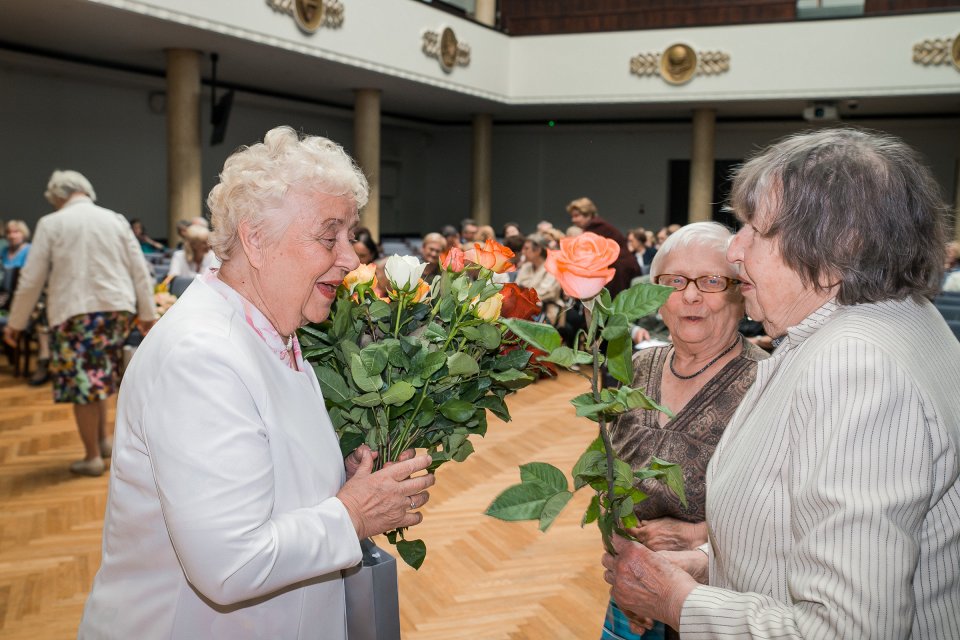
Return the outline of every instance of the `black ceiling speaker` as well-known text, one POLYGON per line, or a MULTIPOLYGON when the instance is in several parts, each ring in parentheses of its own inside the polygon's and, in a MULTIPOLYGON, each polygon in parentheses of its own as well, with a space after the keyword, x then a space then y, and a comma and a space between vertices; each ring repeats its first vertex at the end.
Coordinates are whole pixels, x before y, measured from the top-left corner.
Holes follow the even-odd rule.
POLYGON ((213 146, 220 144, 224 141, 227 126, 234 96, 234 90, 229 90, 217 100, 217 78, 216 73, 219 54, 211 53, 212 67, 211 92, 211 120, 212 130, 210 144, 213 146))

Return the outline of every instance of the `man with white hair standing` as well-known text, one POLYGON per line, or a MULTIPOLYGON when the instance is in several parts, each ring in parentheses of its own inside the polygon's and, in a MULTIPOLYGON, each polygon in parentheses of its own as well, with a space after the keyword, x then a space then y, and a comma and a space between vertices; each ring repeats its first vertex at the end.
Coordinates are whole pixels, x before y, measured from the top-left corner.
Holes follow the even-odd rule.
POLYGON ((112 431, 106 423, 105 400, 117 390, 122 349, 136 314, 145 333, 156 320, 152 281, 138 243, 127 220, 119 214, 94 204, 96 194, 90 182, 78 171, 53 171, 44 196, 56 210, 39 219, 30 254, 21 273, 3 339, 13 345, 23 329, 45 286, 47 290, 47 311, 53 337, 51 370, 55 402, 72 403, 78 428, 85 450, 85 459, 72 463, 69 470, 80 475, 99 476, 105 469, 102 458, 109 458, 112 448, 112 431))

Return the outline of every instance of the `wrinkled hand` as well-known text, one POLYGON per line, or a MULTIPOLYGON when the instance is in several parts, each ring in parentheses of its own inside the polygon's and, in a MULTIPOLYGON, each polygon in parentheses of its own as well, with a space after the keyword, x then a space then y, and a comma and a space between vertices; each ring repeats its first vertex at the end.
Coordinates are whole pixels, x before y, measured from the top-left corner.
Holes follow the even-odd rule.
POLYGON ((634 618, 644 617, 663 621, 675 629, 679 629, 680 615, 684 601, 691 591, 698 586, 693 578, 661 556, 642 545, 615 535, 612 541, 617 555, 604 554, 602 563, 605 568, 604 579, 612 585, 611 596, 620 608, 631 613, 634 618))
POLYGON ((17 339, 19 336, 20 331, 14 329, 8 325, 5 325, 3 331, 3 340, 8 346, 13 347, 17 347, 17 339))
POLYGON ((646 617, 638 616, 629 611, 622 610, 628 621, 630 630, 637 635, 642 635, 654 627, 655 622, 653 619, 646 617))
POLYGON ((667 517, 663 517, 649 520, 641 521, 639 526, 628 530, 628 533, 653 551, 671 551, 688 550, 706 542, 707 538, 707 529, 705 523, 690 523, 667 517))
MULTIPOLYGON (((378 456, 378 452, 372 451, 368 445, 363 444, 350 454, 344 460, 346 475, 347 480, 351 479, 361 464, 364 450, 370 452, 374 461, 378 456)), ((411 448, 404 451, 399 455, 397 462, 400 462, 412 459, 416 454, 416 450, 411 448)), ((384 464, 384 468, 396 463, 388 461, 384 464)))
POLYGON ((683 570, 696 580, 699 584, 708 584, 709 564, 707 555, 697 548, 692 550, 678 551, 660 551, 658 554, 669 561, 675 566, 683 570))
POLYGON ((429 499, 429 494, 424 490, 435 484, 435 475, 427 474, 416 477, 411 475, 429 467, 432 461, 429 455, 417 456, 388 466, 373 473, 373 453, 369 448, 359 447, 360 459, 351 477, 336 494, 344 505, 361 539, 386 532, 401 527, 411 527, 422 522, 422 515, 413 511, 423 506, 429 499))

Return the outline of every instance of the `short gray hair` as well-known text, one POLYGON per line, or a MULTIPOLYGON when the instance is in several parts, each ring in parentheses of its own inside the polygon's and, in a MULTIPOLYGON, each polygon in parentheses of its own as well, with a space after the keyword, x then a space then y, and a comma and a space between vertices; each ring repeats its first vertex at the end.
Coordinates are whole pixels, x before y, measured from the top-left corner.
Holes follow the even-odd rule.
POLYGON ((89 180, 79 172, 71 170, 55 170, 50 177, 44 195, 45 199, 51 204, 56 205, 57 201, 64 201, 70 198, 74 193, 82 193, 88 195, 92 201, 96 201, 96 194, 89 180))
POLYGON ((287 195, 294 190, 353 198, 357 211, 367 203, 369 190, 366 178, 342 147, 329 139, 317 136, 299 135, 291 127, 281 126, 268 131, 263 142, 242 148, 227 158, 219 182, 211 191, 207 199, 207 205, 212 215, 211 245, 220 260, 226 262, 239 245, 238 231, 241 222, 246 221, 255 229, 269 226, 274 232, 287 221, 271 220, 265 211, 279 206, 287 195))
MULTIPOLYGON (((686 225, 669 235, 667 239, 658 250, 651 263, 650 274, 652 280, 661 274, 661 270, 669 255, 674 251, 691 247, 695 247, 702 250, 715 251, 722 255, 724 263, 726 263, 726 253, 733 235, 730 229, 717 222, 699 222, 686 225)), ((738 270, 735 265, 730 265, 735 274, 738 270)), ((709 275, 723 275, 718 273, 709 275)))
POLYGON ((821 292, 838 283, 837 302, 845 305, 894 299, 931 297, 938 292, 943 267, 945 238, 942 220, 946 211, 937 183, 916 152, 899 139, 888 135, 850 128, 833 128, 789 136, 748 161, 737 173, 731 191, 731 207, 738 218, 751 224, 761 207, 772 205, 770 212, 754 225, 762 236, 775 238, 785 263, 797 273, 803 283, 821 292))

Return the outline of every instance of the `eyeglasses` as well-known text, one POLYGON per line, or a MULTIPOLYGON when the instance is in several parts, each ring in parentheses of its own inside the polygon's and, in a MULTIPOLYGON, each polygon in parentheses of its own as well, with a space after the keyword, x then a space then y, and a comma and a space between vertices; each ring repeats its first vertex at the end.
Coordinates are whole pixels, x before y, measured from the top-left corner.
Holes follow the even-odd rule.
POLYGON ((726 290, 732 285, 740 285, 741 281, 723 276, 715 275, 707 275, 692 279, 685 276, 674 274, 661 274, 656 277, 655 282, 659 285, 672 287, 679 291, 683 291, 691 282, 695 283, 696 288, 702 292, 721 292, 726 290))

